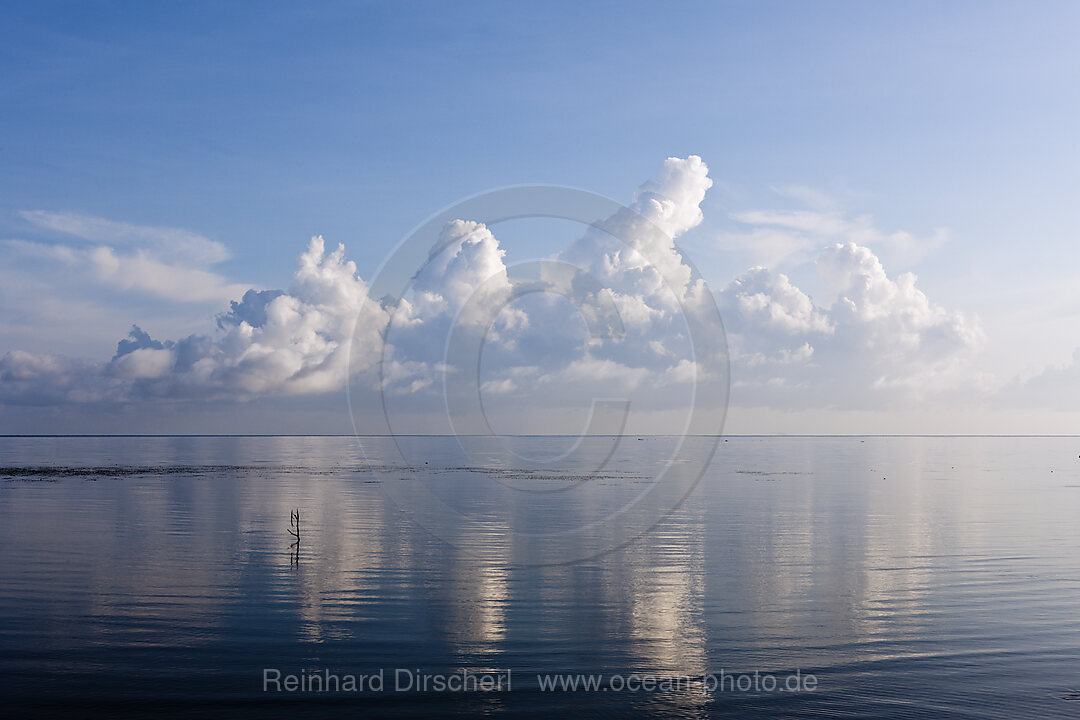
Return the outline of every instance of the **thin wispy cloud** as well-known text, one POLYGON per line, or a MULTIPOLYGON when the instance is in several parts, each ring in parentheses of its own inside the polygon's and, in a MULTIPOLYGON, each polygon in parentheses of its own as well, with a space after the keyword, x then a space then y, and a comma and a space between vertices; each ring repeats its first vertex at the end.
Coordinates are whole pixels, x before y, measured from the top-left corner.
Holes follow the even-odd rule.
POLYGON ((796 264, 812 260, 820 249, 835 242, 850 243, 869 247, 886 256, 894 268, 905 269, 915 265, 948 241, 950 232, 945 228, 938 228, 928 235, 920 236, 904 230, 886 231, 878 227, 870 215, 850 216, 842 211, 830 208, 826 196, 801 187, 798 192, 785 193, 813 202, 819 208, 811 209, 753 209, 734 212, 729 217, 747 229, 718 233, 716 243, 721 249, 743 253, 755 263, 769 267, 796 264))
POLYGON ((213 270, 214 266, 229 258, 229 252, 222 243, 182 229, 144 226, 77 214, 39 211, 23 211, 19 215, 38 229, 84 241, 76 243, 66 240, 51 242, 10 239, 3 243, 10 254, 54 262, 58 274, 65 274, 78 282, 94 282, 115 291, 145 294, 177 302, 227 301, 241 296, 250 286, 231 282, 213 270))
POLYGON ((213 265, 229 259, 230 253, 224 244, 193 232, 178 228, 139 225, 75 213, 34 210, 24 210, 19 213, 20 217, 37 227, 82 239, 98 245, 152 249, 163 257, 174 258, 201 265, 213 265))

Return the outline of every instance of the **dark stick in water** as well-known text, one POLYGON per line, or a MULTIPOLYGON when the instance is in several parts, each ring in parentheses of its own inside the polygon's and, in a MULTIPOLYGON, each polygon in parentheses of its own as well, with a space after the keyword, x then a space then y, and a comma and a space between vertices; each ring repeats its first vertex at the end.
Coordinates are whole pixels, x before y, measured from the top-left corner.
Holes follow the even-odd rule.
POLYGON ((298 568, 299 564, 300 538, 300 516, 299 509, 297 508, 290 512, 290 525, 288 532, 295 537, 295 541, 289 546, 292 551, 290 557, 290 565, 298 568))
POLYGON ((288 532, 296 538, 296 542, 298 543, 300 539, 300 518, 299 509, 297 508, 290 512, 290 526, 288 532))

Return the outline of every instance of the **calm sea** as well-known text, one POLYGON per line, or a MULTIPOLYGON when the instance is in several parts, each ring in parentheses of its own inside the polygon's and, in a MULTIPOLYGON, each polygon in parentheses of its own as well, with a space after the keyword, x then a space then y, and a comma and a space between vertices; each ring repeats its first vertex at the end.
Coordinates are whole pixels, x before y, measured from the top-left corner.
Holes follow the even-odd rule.
POLYGON ((700 483, 692 469, 712 452, 712 440, 659 438, 591 439, 574 448, 565 438, 503 438, 495 445, 451 438, 0 438, 0 677, 6 717, 31 715, 183 717, 492 716, 549 718, 556 715, 696 717, 963 718, 1080 717, 1080 438, 730 438, 721 441, 700 483), (290 533, 290 512, 300 511, 299 545, 290 533), (290 692, 282 683, 291 675, 304 687, 290 692), (350 675, 361 688, 340 689, 350 675))

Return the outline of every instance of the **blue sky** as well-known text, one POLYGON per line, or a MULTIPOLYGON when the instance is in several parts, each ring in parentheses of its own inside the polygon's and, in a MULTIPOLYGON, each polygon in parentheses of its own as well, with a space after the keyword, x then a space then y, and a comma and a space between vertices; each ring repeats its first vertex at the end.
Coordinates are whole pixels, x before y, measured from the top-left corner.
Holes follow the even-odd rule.
MULTIPOLYGON (((365 279, 410 229, 443 206, 488 188, 534 182, 579 186, 623 201, 669 157, 702 156, 714 184, 701 206, 705 220, 679 241, 716 290, 759 259, 719 238, 747 229, 735 216, 753 210, 806 210, 852 219, 862 217, 881 232, 948 237, 914 254, 878 252, 890 275, 911 269, 935 304, 978 316, 987 338, 971 373, 994 373, 1001 381, 1069 361, 1077 338, 1080 158, 1074 119, 1080 114, 1080 54, 1075 43, 1080 7, 1074 3, 680 3, 672 7, 641 3, 318 3, 41 3, 6 3, 0 13, 0 158, 0 238, 49 244, 63 241, 54 229, 27 220, 26 211, 75 214, 138 226, 180 228, 223 245, 230 255, 213 270, 237 285, 286 288, 307 238, 321 233, 331 246, 342 241, 365 279)), ((178 337, 211 325, 219 302, 177 304, 111 287, 85 288, 86 332, 78 337, 25 298, 33 291, 8 284, 0 349, 106 358, 133 322, 157 336, 178 337)), ((774 263, 815 298, 821 289, 807 257, 780 257, 774 263)), ((558 251, 560 244, 533 233, 531 246, 507 254, 542 255, 558 251)), ((45 273, 39 287, 48 287, 48 264, 21 259, 18 276, 45 273)))

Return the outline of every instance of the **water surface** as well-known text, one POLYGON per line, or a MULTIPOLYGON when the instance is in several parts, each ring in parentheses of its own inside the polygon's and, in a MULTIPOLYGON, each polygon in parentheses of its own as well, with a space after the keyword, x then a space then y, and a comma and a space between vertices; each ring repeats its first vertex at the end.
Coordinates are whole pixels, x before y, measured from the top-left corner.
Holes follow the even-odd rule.
MULTIPOLYGON (((352 438, 176 438, 0 438, 0 669, 7 708, 16 715, 40 714, 233 717, 245 711, 280 717, 497 715, 544 718, 563 710, 612 717, 648 712, 670 717, 1080 717, 1080 661, 1080 440, 1073 438, 731 438, 721 442, 705 476, 686 500, 642 538, 622 547, 624 529, 651 525, 667 499, 648 493, 675 448, 673 438, 627 438, 613 453, 607 439, 590 440, 562 460, 566 439, 508 438, 515 456, 551 460, 541 466, 441 438, 352 438), (512 671, 510 692, 263 693, 263 669, 361 674, 407 668, 422 674, 512 671), (676 690, 543 692, 535 676, 548 673, 698 677, 726 673, 814 674, 819 684, 813 692, 676 690), (286 528, 291 509, 301 509, 302 542, 296 552, 286 528)), ((700 439, 688 450, 708 452, 700 439)))

